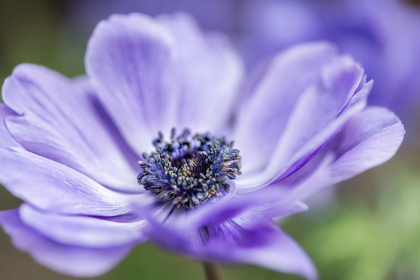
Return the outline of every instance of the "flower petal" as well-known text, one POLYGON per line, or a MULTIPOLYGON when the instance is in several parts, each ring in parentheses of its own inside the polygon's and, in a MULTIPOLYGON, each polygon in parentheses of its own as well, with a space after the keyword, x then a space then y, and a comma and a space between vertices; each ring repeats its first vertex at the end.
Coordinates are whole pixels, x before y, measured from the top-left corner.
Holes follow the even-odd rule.
POLYGON ((385 108, 377 107, 371 107, 358 114, 349 121, 331 145, 334 148, 336 160, 323 172, 328 172, 328 176, 323 177, 334 181, 330 183, 334 184, 348 179, 369 169, 385 162, 392 158, 400 146, 403 140, 405 132, 403 125, 395 114, 385 108))
POLYGON ((254 84, 246 89, 250 91, 248 99, 242 108, 237 118, 237 124, 234 138, 238 147, 241 151, 243 161, 242 165, 243 177, 248 173, 263 170, 283 131, 287 124, 288 118, 297 102, 299 96, 303 90, 314 82, 321 68, 327 63, 333 60, 336 55, 336 51, 331 45, 322 43, 308 45, 303 45, 299 47, 293 48, 283 53, 266 65, 264 70, 256 80, 251 80, 254 84))
POLYGON ((283 217, 308 210, 308 206, 300 201, 289 201, 289 203, 278 203, 281 197, 278 191, 262 190, 257 192, 242 194, 244 195, 237 195, 230 200, 205 204, 187 214, 183 213, 177 217, 173 217, 176 213, 173 212, 171 217, 165 221, 168 224, 172 223, 172 227, 179 227, 180 230, 185 229, 199 228, 208 225, 216 225, 241 216, 251 214, 258 215, 267 219, 283 217))
POLYGON ((70 80, 52 71, 42 67, 33 65, 21 65, 16 68, 11 76, 6 79, 3 89, 5 104, 20 115, 7 117, 6 122, 7 128, 16 140, 28 150, 35 153, 71 167, 110 187, 127 191, 141 191, 136 182, 137 171, 129 165, 127 159, 119 148, 113 135, 107 129, 106 125, 97 110, 97 102, 87 81, 81 80, 70 80))
POLYGON ((83 216, 75 216, 55 214, 46 212, 42 212, 24 203, 19 209, 19 214, 23 222, 45 236, 57 242, 68 245, 96 248, 103 248, 131 244, 137 244, 143 242, 145 238, 141 230, 146 224, 146 220, 136 220, 125 222, 117 222, 93 217, 83 216))
POLYGON ((261 248, 255 248, 248 250, 248 248, 236 252, 234 259, 236 262, 240 262, 257 265, 281 272, 300 275, 309 280, 317 279, 317 271, 312 261, 305 251, 290 237, 282 231, 273 229, 271 242, 270 242, 261 248))
MULTIPOLYGON (((275 77, 293 67, 297 68, 301 67, 304 75, 310 75, 309 81, 302 80, 292 83, 285 80, 280 83, 273 79, 266 78, 265 85, 258 87, 255 95, 246 111, 253 117, 249 120, 252 124, 240 124, 238 131, 242 133, 235 139, 247 139, 246 142, 259 141, 253 145, 260 145, 255 154, 251 156, 247 150, 244 155, 244 164, 247 156, 254 161, 254 157, 260 162, 270 162, 266 167, 255 176, 249 169, 246 175, 237 179, 238 191, 260 188, 273 182, 281 181, 294 173, 301 168, 317 154, 332 138, 341 128, 348 119, 366 106, 366 99, 371 87, 371 83, 366 84, 363 75, 363 70, 354 61, 347 57, 334 56, 314 70, 310 68, 311 75, 304 73, 306 62, 302 53, 310 57, 325 55, 329 45, 318 43, 304 45, 292 49, 277 58, 276 68, 269 74, 275 77), (259 124, 265 131, 254 131, 259 124), (253 115, 248 112, 259 112, 253 115)), ((247 145, 242 151, 250 149, 247 145)), ((240 116, 239 121, 244 121, 240 116)))
POLYGON ((6 126, 5 121, 6 118, 10 116, 16 116, 16 114, 9 108, 3 103, 0 103, 0 148, 10 150, 11 147, 21 147, 21 146, 13 137, 10 133, 6 126))
MULTIPOLYGON (((320 115, 324 112, 323 116, 316 120, 325 125, 311 124, 307 117, 302 117, 304 111, 300 112, 297 122, 293 123, 296 119, 295 117, 291 126, 305 127, 307 131, 303 132, 293 133, 293 128, 289 131, 285 131, 285 137, 281 139, 266 172, 267 174, 274 173, 275 182, 281 181, 290 176, 307 164, 313 157, 317 155, 320 151, 341 129, 346 122, 366 106, 367 97, 372 87, 373 82, 365 83, 364 78, 360 81, 357 77, 357 73, 362 69, 352 68, 356 72, 354 76, 355 80, 348 79, 353 82, 353 86, 349 89, 350 84, 339 82, 341 88, 332 88, 330 92, 337 94, 345 92, 350 94, 345 102, 336 107, 326 105, 319 111, 315 108, 316 115, 320 115), (287 161, 282 170, 279 171, 278 166, 287 161), (300 145, 296 145, 296 139, 301 139, 300 145), (360 91, 356 91, 356 87, 361 87, 360 91), (333 113, 325 113, 324 110, 328 110, 333 113), (289 153, 292 149, 296 153, 289 153), (282 147, 290 147, 286 150, 282 147), (305 125, 306 122, 310 123, 305 125)), ((344 72, 344 77, 349 74, 344 72)), ((323 103, 319 99, 318 103, 323 103)), ((304 109, 306 104, 302 104, 304 109)), ((311 109, 306 108, 308 112, 311 109)))
POLYGON ((166 29, 150 17, 132 14, 127 16, 115 15, 108 20, 100 22, 96 28, 89 42, 85 60, 86 70, 99 94, 100 99, 130 145, 139 154, 149 150, 151 146, 151 141, 159 130, 167 131, 165 121, 173 117, 170 106, 176 101, 174 91, 176 80, 176 74, 174 70, 174 39, 166 29))
POLYGON ((90 248, 70 246, 55 242, 43 236, 33 229, 23 223, 17 210, 0 211, 0 223, 13 240, 14 245, 21 250, 29 253, 40 263, 58 272, 71 275, 75 277, 94 277, 106 272, 118 263, 131 249, 131 245, 105 248, 90 248))
POLYGON ((153 224, 149 232, 151 241, 155 242, 169 250, 177 252, 193 258, 218 263, 231 263, 254 264, 282 272, 296 274, 300 275, 308 279, 317 279, 317 273, 315 268, 307 254, 292 239, 282 232, 272 220, 262 219, 255 214, 230 220, 216 225, 211 225, 194 230, 187 231, 179 228, 169 227, 168 225, 159 223, 153 224))
POLYGON ((0 150, 0 160, 2 163, 2 168, 0 168, 0 181, 11 193, 25 201, 41 209, 55 212, 73 214, 81 214, 99 216, 114 216, 126 214, 133 208, 132 204, 137 203, 142 203, 144 195, 140 194, 134 195, 122 194, 109 190, 83 174, 64 165, 29 152, 21 148, 13 148, 13 151, 0 150))
POLYGON ((215 134, 223 125, 227 125, 227 121, 233 108, 237 90, 242 77, 243 71, 241 61, 228 40, 222 35, 218 33, 211 33, 204 35, 194 21, 188 14, 180 13, 173 15, 162 15, 158 19, 171 33, 174 36, 178 54, 178 66, 181 73, 182 87, 182 92, 179 96, 179 103, 178 114, 179 120, 178 127, 188 127, 198 132, 211 131, 215 134))
POLYGON ((133 150, 140 154, 151 149, 151 140, 156 137, 158 131, 168 132, 172 127, 191 126, 196 129, 212 129, 225 121, 232 103, 242 69, 238 59, 224 40, 219 36, 212 35, 206 37, 200 34, 197 28, 187 16, 181 15, 174 17, 161 17, 160 22, 142 14, 132 14, 127 16, 115 15, 98 25, 89 43, 86 59, 87 74, 91 77, 105 107, 133 150))
MULTIPOLYGON (((395 115, 387 109, 379 107, 370 107, 354 116, 346 125, 343 129, 327 147, 328 153, 321 167, 304 181, 297 185, 293 186, 289 195, 284 195, 284 199, 290 200, 297 199, 301 199, 310 195, 318 189, 324 187, 330 186, 353 177, 369 169, 385 162, 391 158, 396 152, 402 143, 405 133, 403 125, 395 115)), ((286 189, 290 189, 289 185, 286 189)))

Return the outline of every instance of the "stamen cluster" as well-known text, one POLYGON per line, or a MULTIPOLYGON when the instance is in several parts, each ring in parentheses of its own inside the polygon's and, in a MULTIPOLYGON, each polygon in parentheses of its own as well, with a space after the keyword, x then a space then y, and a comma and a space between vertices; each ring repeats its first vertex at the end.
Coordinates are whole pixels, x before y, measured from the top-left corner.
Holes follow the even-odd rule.
POLYGON ((143 154, 144 161, 138 161, 144 172, 138 175, 138 181, 145 189, 157 194, 158 200, 163 203, 171 202, 178 207, 184 207, 187 209, 192 209, 209 200, 214 201, 219 196, 230 191, 230 185, 225 181, 228 179, 234 180, 240 173, 240 159, 239 150, 233 148, 234 142, 227 142, 224 137, 220 138, 213 137, 208 133, 191 135, 191 132, 185 128, 181 134, 176 135, 176 130, 172 128, 170 141, 165 142, 162 132, 152 143, 155 147, 155 151, 149 154, 143 154))

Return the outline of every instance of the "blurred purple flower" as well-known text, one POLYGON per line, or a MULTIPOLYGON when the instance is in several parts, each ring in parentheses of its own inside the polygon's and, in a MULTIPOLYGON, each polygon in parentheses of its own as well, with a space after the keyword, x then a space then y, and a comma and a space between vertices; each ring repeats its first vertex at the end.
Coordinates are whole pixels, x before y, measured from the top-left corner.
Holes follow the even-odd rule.
POLYGON ((230 34, 235 34, 238 30, 237 25, 239 22, 238 4, 243 0, 214 0, 210 1, 190 0, 155 0, 151 1, 139 0, 127 0, 123 1, 117 0, 97 0, 85 1, 74 1, 67 3, 67 7, 71 23, 77 26, 89 36, 92 30, 100 20, 104 19, 115 13, 126 14, 134 12, 139 12, 153 16, 156 16, 165 13, 182 12, 186 12, 193 15, 195 19, 199 22, 200 26, 206 30, 215 30, 230 34))
POLYGON ((403 140, 404 128, 393 113, 383 108, 365 106, 373 82, 367 82, 363 69, 350 58, 338 55, 334 47, 327 43, 304 44, 287 50, 260 67, 245 82, 240 95, 236 94, 242 81, 243 68, 241 61, 223 36, 215 33, 203 35, 188 15, 161 16, 156 20, 140 14, 126 16, 114 16, 98 25, 89 43, 85 61, 88 77, 70 80, 50 70, 34 65, 20 65, 4 83, 3 96, 5 103, 0 105, 0 159, 2 163, 0 181, 12 193, 24 201, 20 209, 0 212, 0 222, 19 248, 30 253, 37 261, 59 272, 77 276, 94 276, 105 272, 125 256, 132 247, 147 240, 191 258, 213 262, 255 264, 282 272, 298 274, 310 279, 316 279, 316 270, 306 254, 272 219, 307 210, 302 200, 319 189, 352 177, 391 158, 403 140), (170 142, 159 131, 170 134, 170 142), (234 144, 225 139, 235 139, 234 144))
POLYGON ((111 0, 84 1, 73 7, 72 16, 82 29, 90 30, 89 26, 113 13, 127 13, 135 11, 153 15, 176 11, 185 11, 191 13, 200 23, 203 28, 212 30, 216 29, 228 33, 236 43, 247 62, 247 66, 252 66, 262 58, 274 54, 294 44, 316 40, 329 40, 338 45, 340 52, 350 54, 365 67, 370 76, 376 83, 369 102, 373 105, 385 106, 395 111, 402 119, 405 124, 411 127, 419 122, 420 116, 420 40, 418 33, 420 29, 420 9, 409 5, 401 0, 341 0, 337 1, 319 0, 314 1, 310 0, 215 0, 211 1, 189 0, 159 0, 155 1, 133 0, 127 1, 111 0))
POLYGON ((418 34, 420 27, 420 9, 409 5, 401 0, 351 0, 329 1, 293 1, 259 0, 257 1, 247 1, 244 6, 242 22, 245 35, 240 43, 248 62, 252 64, 263 56, 269 54, 273 54, 293 44, 310 40, 328 40, 337 44, 341 52, 350 54, 363 65, 375 83, 370 100, 370 104, 384 106, 394 110, 402 119, 405 124, 411 126, 419 123, 420 113, 420 41, 418 34))

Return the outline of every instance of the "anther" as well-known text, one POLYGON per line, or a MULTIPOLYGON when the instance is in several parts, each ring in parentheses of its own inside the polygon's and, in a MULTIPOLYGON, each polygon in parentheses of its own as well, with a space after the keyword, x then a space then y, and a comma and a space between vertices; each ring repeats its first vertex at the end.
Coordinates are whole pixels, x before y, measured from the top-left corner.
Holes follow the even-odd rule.
POLYGON ((155 151, 149 154, 143 154, 143 160, 138 162, 143 171, 138 177, 139 184, 143 185, 145 189, 157 194, 157 199, 163 203, 171 202, 177 207, 183 207, 187 209, 192 209, 208 201, 215 201, 216 197, 223 196, 222 190, 226 193, 230 191, 230 185, 225 182, 228 178, 234 180, 240 173, 240 161, 239 150, 233 148, 233 141, 227 142, 224 137, 220 138, 213 137, 208 133, 201 134, 197 133, 192 136, 190 130, 185 129, 177 136, 176 130, 172 129, 170 135, 170 141, 165 142, 163 133, 159 132, 157 138, 152 142, 155 147, 155 151))

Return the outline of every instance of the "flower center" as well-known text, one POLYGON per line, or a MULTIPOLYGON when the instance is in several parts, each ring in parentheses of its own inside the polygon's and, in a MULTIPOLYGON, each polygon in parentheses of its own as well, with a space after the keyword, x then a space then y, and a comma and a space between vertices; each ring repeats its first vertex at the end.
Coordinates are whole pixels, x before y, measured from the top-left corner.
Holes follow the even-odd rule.
POLYGON ((170 141, 165 142, 162 132, 152 143, 155 147, 155 151, 149 154, 143 154, 144 161, 138 161, 143 171, 137 178, 139 184, 143 185, 145 189, 157 195, 158 200, 164 203, 172 201, 172 203, 178 207, 184 207, 188 209, 192 209, 209 200, 215 201, 216 197, 229 192, 231 186, 225 181, 228 179, 235 179, 236 175, 240 175, 240 159, 239 150, 233 148, 234 143, 226 141, 224 137, 220 138, 213 137, 208 133, 191 135, 189 129, 184 129, 182 133, 177 136, 174 128, 171 132, 170 141))

